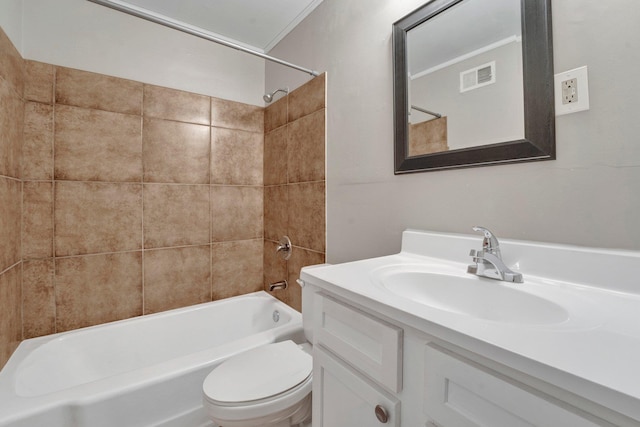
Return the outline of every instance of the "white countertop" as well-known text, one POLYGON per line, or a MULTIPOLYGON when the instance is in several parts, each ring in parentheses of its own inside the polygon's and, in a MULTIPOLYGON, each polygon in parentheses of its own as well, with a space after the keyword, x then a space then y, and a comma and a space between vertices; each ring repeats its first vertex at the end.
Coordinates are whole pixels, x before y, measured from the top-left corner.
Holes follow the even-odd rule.
POLYGON ((578 388, 581 395, 609 408, 640 421, 640 294, 630 292, 636 282, 640 291, 640 253, 625 251, 612 251, 513 241, 500 242, 507 265, 524 274, 524 284, 500 282, 474 276, 478 287, 488 282, 517 287, 522 291, 553 301, 567 310, 569 318, 560 323, 534 324, 493 321, 435 308, 394 294, 379 283, 375 271, 391 266, 445 269, 465 275, 471 260, 467 255, 470 249, 479 248, 481 239, 477 237, 412 231, 403 234, 403 250, 400 254, 342 264, 306 267, 302 270, 301 279, 389 318, 563 388, 574 390, 578 388), (453 255, 447 259, 430 256, 438 250, 453 255), (534 260, 545 263, 544 269, 527 268, 534 260), (607 278, 616 283, 593 283, 607 278), (609 269, 609 275, 595 269, 609 269), (506 256, 511 251, 517 258, 506 256))

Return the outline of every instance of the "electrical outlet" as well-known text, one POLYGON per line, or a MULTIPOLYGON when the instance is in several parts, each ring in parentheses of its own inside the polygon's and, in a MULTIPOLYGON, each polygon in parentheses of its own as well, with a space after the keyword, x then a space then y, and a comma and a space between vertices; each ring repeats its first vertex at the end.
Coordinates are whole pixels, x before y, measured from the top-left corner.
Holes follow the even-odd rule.
POLYGON ((562 104, 574 103, 578 101, 577 79, 573 78, 568 80, 562 81, 562 104))
POLYGON ((588 77, 587 66, 578 68, 554 75, 555 91, 555 109, 556 115, 560 115, 572 113, 589 109, 588 77))

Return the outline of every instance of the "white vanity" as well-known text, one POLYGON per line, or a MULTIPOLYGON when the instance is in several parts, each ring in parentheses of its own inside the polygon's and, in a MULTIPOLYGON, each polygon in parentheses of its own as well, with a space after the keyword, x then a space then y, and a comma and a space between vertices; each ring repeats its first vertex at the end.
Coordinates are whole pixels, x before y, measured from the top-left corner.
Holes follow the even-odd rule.
POLYGON ((316 291, 312 298, 303 300, 303 309, 312 309, 314 334, 313 427, 421 426, 450 427, 484 426, 495 427, 543 426, 552 427, 640 426, 640 252, 603 250, 502 239, 500 246, 505 266, 523 275, 523 283, 510 283, 466 273, 473 261, 468 252, 481 247, 481 236, 404 231, 400 254, 336 265, 313 266, 302 269, 301 281, 316 291))

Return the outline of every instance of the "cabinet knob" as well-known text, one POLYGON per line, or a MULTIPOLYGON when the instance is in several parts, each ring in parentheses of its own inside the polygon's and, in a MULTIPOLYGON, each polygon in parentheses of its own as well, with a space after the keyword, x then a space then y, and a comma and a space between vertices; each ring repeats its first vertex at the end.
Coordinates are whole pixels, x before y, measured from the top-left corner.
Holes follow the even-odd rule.
POLYGON ((378 404, 375 408, 375 414, 377 419, 382 423, 387 423, 389 418, 387 411, 383 406, 379 405, 378 404))

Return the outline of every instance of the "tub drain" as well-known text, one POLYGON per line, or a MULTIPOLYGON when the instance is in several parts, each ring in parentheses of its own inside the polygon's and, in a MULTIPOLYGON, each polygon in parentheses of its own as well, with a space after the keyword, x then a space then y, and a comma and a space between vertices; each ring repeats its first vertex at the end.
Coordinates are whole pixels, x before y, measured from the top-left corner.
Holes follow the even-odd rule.
POLYGON ((279 311, 275 310, 272 315, 273 321, 277 323, 279 321, 280 317, 280 315, 279 311))

